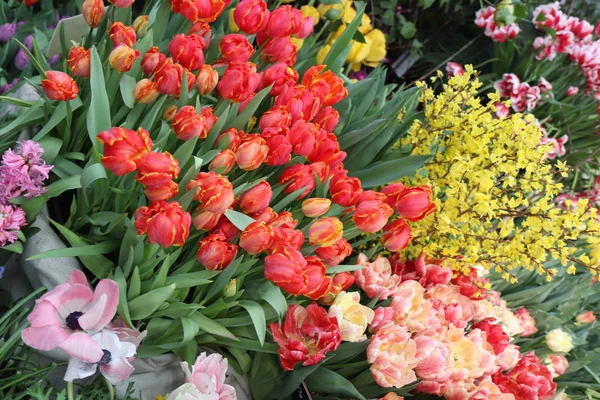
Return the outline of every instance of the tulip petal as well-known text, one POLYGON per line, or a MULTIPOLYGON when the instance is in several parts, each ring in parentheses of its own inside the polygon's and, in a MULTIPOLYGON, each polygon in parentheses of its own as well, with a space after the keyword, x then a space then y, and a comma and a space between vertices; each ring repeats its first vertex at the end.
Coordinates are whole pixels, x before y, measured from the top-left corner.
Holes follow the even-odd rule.
POLYGON ((67 369, 64 377, 64 381, 71 382, 76 379, 82 379, 88 377, 92 375, 96 372, 97 366, 95 363, 87 363, 83 361, 74 358, 70 358, 69 360, 67 369))
POLYGON ((33 348, 44 351, 48 351, 56 348, 69 337, 69 332, 58 326, 47 325, 49 326, 37 327, 29 327, 23 330, 21 334, 22 339, 25 344, 33 348))
POLYGON ((88 335, 82 332, 77 332, 72 334, 58 346, 61 349, 70 356, 86 362, 95 363, 101 359, 104 353, 98 344, 88 335))
POLYGON ((114 280, 104 279, 100 281, 96 287, 92 301, 92 308, 82 316, 79 320, 81 327, 94 332, 99 331, 107 325, 115 316, 119 300, 119 286, 114 280), (89 315, 93 308, 95 312, 100 311, 100 315, 89 315), (103 298, 105 298, 101 308, 96 305, 100 304, 103 298))

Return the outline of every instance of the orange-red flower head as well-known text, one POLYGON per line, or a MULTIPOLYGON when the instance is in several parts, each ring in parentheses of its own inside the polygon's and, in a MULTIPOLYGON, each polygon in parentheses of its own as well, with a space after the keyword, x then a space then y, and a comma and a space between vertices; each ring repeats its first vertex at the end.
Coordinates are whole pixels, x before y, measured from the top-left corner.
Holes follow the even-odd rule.
POLYGON ((254 34, 264 29, 269 21, 270 13, 267 4, 264 0, 242 0, 236 7, 233 13, 234 21, 241 31, 247 34, 254 34))
POLYGON ((105 9, 103 0, 85 0, 81 7, 82 14, 86 22, 90 27, 94 28, 98 27, 105 14, 105 9))
POLYGON ((218 234, 210 234, 198 243, 198 250, 196 254, 197 259, 207 270, 221 270, 226 268, 233 260, 237 254, 238 246, 230 243, 226 239, 224 235, 216 233, 218 234))
POLYGON ((67 74, 59 71, 46 71, 46 79, 42 79, 42 88, 50 100, 67 101, 75 99, 79 91, 79 89, 75 81, 67 74))
POLYGON ((163 247, 167 248, 171 246, 182 246, 185 242, 189 235, 189 230, 191 222, 191 218, 190 214, 184 211, 179 203, 175 202, 158 201, 152 203, 147 207, 140 207, 135 213, 135 221, 134 225, 137 229, 139 234, 148 233, 148 242, 158 244, 163 247))
POLYGON ((109 29, 108 33, 114 46, 125 45, 132 47, 136 42, 136 35, 135 30, 131 27, 127 26, 121 22, 114 22, 109 29))
POLYGON ((87 78, 90 76, 90 49, 86 50, 80 46, 74 46, 70 49, 67 61, 67 66, 73 75, 80 77, 87 78))
POLYGON ((136 59, 140 56, 140 52, 126 45, 119 45, 113 49, 109 55, 109 65, 116 70, 122 73, 127 72, 131 69, 136 59))
POLYGON ((190 181, 187 186, 187 190, 194 190, 195 194, 194 199, 199 201, 201 206, 205 210, 218 214, 222 214, 226 212, 233 203, 234 199, 233 186, 226 177, 219 175, 214 172, 200 172, 195 179, 190 181))
POLYGON ((137 169, 146 155, 151 151, 152 143, 148 131, 142 128, 140 128, 136 131, 118 127, 114 127, 106 131, 101 132, 97 135, 97 139, 104 145, 104 155, 101 160, 104 167, 108 169, 114 174, 118 176, 123 176, 137 169))

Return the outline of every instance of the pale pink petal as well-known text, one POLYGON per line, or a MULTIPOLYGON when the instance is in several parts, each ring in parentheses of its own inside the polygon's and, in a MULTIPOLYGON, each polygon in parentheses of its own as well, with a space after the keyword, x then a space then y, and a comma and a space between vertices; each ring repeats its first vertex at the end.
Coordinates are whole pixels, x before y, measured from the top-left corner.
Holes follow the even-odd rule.
POLYGON ((37 300, 36 299, 36 303, 43 301, 48 301, 58 309, 60 307, 62 294, 72 286, 68 283, 64 283, 59 285, 49 292, 46 293, 37 300))
POLYGON ((89 287, 89 285, 87 279, 85 275, 82 271, 78 270, 73 270, 69 275, 67 279, 67 282, 71 284, 81 284, 89 287))
POLYGON ((66 291, 64 291, 60 299, 60 306, 59 311, 61 314, 69 313, 77 311, 81 311, 89 303, 90 303, 93 297, 93 291, 88 287, 83 285, 78 284, 70 286, 66 291))
POLYGON ((28 327, 21 332, 22 339, 25 344, 33 348, 44 351, 48 351, 54 349, 69 337, 69 332, 58 326, 49 325, 42 327, 28 327))
POLYGON ((107 301, 107 297, 104 293, 99 299, 99 300, 93 303, 90 303, 91 307, 87 310, 84 313, 78 320, 79 324, 81 328, 88 331, 95 332, 99 331, 105 326, 99 326, 102 317, 106 306, 107 301))
POLYGON ((53 325, 60 326, 64 328, 66 327, 64 320, 60 320, 56 309, 50 302, 46 301, 38 301, 33 310, 27 318, 30 323, 32 327, 40 327, 44 326, 53 325))
POLYGON ((113 360, 109 363, 104 365, 100 365, 101 372, 111 383, 115 384, 120 382, 126 379, 130 376, 134 369, 134 367, 125 359, 121 357, 113 360))
POLYGON ((70 356, 80 360, 92 363, 97 362, 101 359, 104 353, 98 344, 88 335, 82 332, 76 332, 58 346, 61 349, 70 356))
POLYGON ((230 385, 226 384, 224 384, 220 392, 220 395, 219 400, 236 400, 237 398, 236 392, 234 387, 230 385))
POLYGON ((69 360, 67 369, 64 378, 65 381, 70 382, 76 379, 82 379, 90 376, 95 373, 97 368, 96 364, 92 363, 88 363, 78 360, 74 358, 70 358, 69 360))
POLYGON ((94 323, 90 320, 84 319, 87 328, 83 328, 93 331, 99 331, 111 322, 111 321, 115 316, 119 300, 119 286, 114 280, 104 279, 97 284, 92 302, 94 304, 99 302, 104 294, 106 297, 106 304, 99 319, 94 323))

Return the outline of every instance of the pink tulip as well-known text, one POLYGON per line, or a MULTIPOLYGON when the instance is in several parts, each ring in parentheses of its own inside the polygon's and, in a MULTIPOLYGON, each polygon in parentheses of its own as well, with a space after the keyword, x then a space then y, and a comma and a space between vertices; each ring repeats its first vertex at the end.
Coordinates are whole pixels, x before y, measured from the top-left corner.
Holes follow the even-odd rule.
POLYGON ((106 378, 113 384, 121 382, 128 378, 134 369, 130 362, 137 351, 135 344, 119 340, 117 334, 105 330, 90 337, 101 350, 102 354, 101 359, 91 363, 72 358, 70 359, 64 379, 68 382, 78 379, 82 379, 93 375, 99 368, 102 375, 106 378))
POLYGON ((364 254, 360 254, 357 260, 357 264, 366 267, 354 272, 356 285, 361 288, 369 298, 374 298, 378 296, 380 300, 384 300, 396 294, 399 285, 401 281, 401 277, 392 273, 392 269, 389 260, 384 257, 378 257, 374 262, 370 262, 364 254))
POLYGON ((61 284, 37 300, 32 312, 28 317, 31 326, 23 330, 21 335, 25 344, 36 349, 46 351, 52 350, 58 347, 70 356, 86 362, 98 362, 103 356, 103 350, 90 335, 98 332, 111 322, 116 313, 117 306, 119 301, 119 288, 116 282, 105 278, 99 282, 95 291, 91 289, 83 272, 76 270, 69 275, 66 283, 61 284))
POLYGON ((213 398, 221 400, 235 400, 236 396, 235 389, 230 385, 224 383, 225 379, 225 375, 228 367, 228 362, 220 354, 214 354, 208 355, 204 352, 199 355, 190 372, 189 364, 185 362, 180 363, 185 374, 185 379, 187 383, 192 383, 201 394, 206 396, 202 398, 213 398))

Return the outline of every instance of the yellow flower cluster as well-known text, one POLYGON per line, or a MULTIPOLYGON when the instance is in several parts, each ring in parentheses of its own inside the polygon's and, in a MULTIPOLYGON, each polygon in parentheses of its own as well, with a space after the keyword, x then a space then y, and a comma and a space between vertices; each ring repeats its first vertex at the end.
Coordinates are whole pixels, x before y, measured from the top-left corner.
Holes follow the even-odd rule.
MULTIPOLYGON (((384 33, 378 29, 373 29, 371 18, 366 14, 362 15, 361 25, 357 30, 364 35, 365 44, 355 40, 351 42, 351 48, 346 61, 350 63, 353 71, 358 71, 363 64, 370 67, 377 67, 386 56, 386 41, 384 33)), ((319 5, 318 12, 321 18, 336 18, 340 20, 341 24, 337 30, 329 35, 325 44, 319 51, 317 55, 317 63, 321 65, 335 41, 344 31, 347 24, 351 22, 357 15, 352 0, 342 0, 341 3, 333 5, 319 5)))
POLYGON ((507 118, 496 118, 494 105, 501 101, 498 94, 489 94, 489 102, 482 102, 477 95, 477 89, 482 86, 471 66, 466 66, 464 75, 452 77, 438 96, 424 83, 418 84, 422 91, 420 102, 424 103, 424 119, 415 121, 408 135, 398 143, 398 147, 412 147, 412 155, 431 155, 431 160, 415 175, 405 182, 414 185, 430 185, 434 192, 438 211, 419 222, 412 224, 414 239, 407 250, 407 257, 415 257, 422 251, 430 257, 445 259, 455 269, 465 271, 468 267, 478 265, 501 272, 505 279, 516 281, 510 270, 522 267, 545 274, 549 281, 558 271, 548 262, 554 260, 568 268, 567 273, 575 273, 575 265, 584 265, 597 274, 597 268, 586 255, 576 256, 576 241, 585 240, 590 243, 597 243, 599 227, 596 217, 596 209, 588 207, 586 199, 574 204, 566 202, 567 209, 560 208, 554 200, 563 186, 554 179, 558 174, 566 176, 566 165, 559 161, 554 168, 547 162, 544 155, 550 148, 539 145, 541 134, 532 115, 514 114, 507 118))

